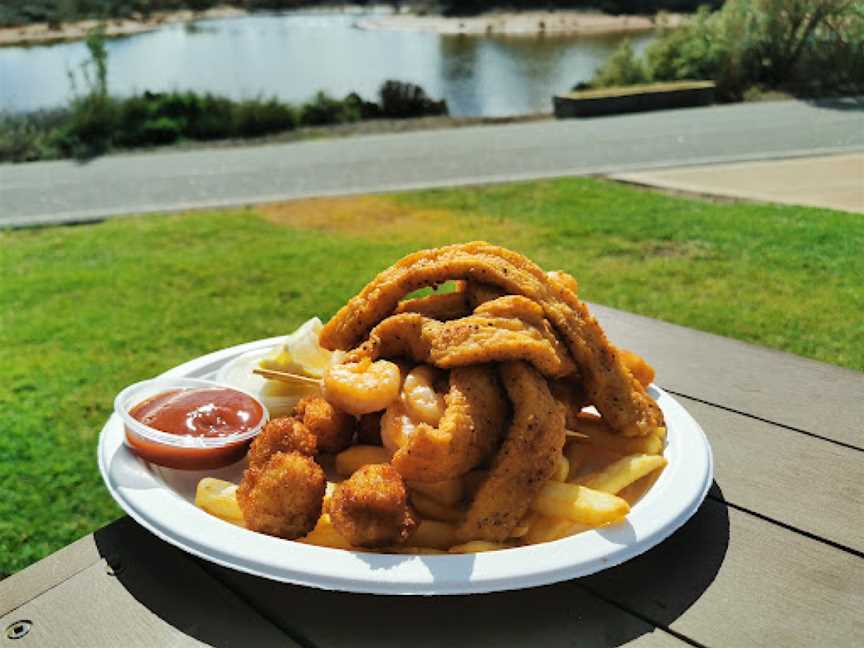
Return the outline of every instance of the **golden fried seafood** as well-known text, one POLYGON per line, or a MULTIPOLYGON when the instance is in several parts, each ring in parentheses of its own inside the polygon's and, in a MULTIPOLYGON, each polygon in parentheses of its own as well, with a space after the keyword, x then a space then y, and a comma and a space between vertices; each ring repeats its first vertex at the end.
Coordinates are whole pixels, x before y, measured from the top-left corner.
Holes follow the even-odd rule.
POLYGON ((578 281, 571 275, 562 271, 550 271, 546 273, 549 279, 553 284, 557 284, 566 288, 574 294, 578 294, 578 281))
POLYGON ((578 365, 591 400, 614 430, 627 436, 642 436, 650 434, 663 424, 662 412, 628 370, 616 349, 611 345, 602 329, 573 291, 560 280, 550 279, 539 267, 518 253, 482 241, 421 251, 407 256, 380 274, 352 299, 326 324, 321 333, 320 342, 325 348, 349 350, 362 341, 376 325, 393 312, 401 298, 419 288, 458 279, 497 286, 508 293, 522 295, 536 302, 565 341, 578 365))
POLYGON ((337 408, 320 396, 307 396, 297 403, 294 410, 294 414, 315 437, 317 441, 317 451, 322 452, 338 453, 352 444, 356 423, 353 417, 337 408))
POLYGON ((359 469, 347 480, 337 485, 328 504, 328 511, 337 532, 354 546, 368 548, 403 544, 417 526, 418 520, 409 507, 405 485, 399 473, 389 464, 372 464, 359 469))
POLYGON ((250 466, 264 465, 276 452, 288 452, 295 451, 303 455, 312 456, 317 453, 317 441, 315 436, 304 424, 292 417, 281 417, 270 420, 252 443, 247 455, 250 466))
POLYGON ((447 480, 463 475, 488 458, 496 448, 508 414, 508 406, 492 366, 479 365, 451 370, 448 391, 444 397, 445 410, 437 427, 407 419, 413 429, 400 435, 389 430, 389 408, 382 421, 382 438, 396 438, 396 451, 390 463, 407 479, 426 482, 447 480))
POLYGON ((641 356, 631 351, 619 348, 618 350, 624 363, 633 375, 640 383, 643 387, 647 388, 653 381, 655 376, 655 372, 652 366, 645 361, 641 356))
POLYGON ((443 321, 460 318, 468 315, 472 311, 465 288, 465 282, 460 282, 455 291, 449 293, 435 294, 399 302, 394 314, 413 312, 435 320, 443 321))
POLYGON ((501 378, 514 409, 512 422, 502 445, 495 457, 487 478, 483 481, 458 532, 464 540, 502 541, 510 537, 527 512, 531 503, 544 484, 554 476, 565 440, 563 408, 552 396, 544 379, 526 363, 504 363, 500 368, 501 378))
POLYGON ((553 397, 561 403, 565 409, 565 425, 568 430, 574 430, 580 413, 589 403, 589 400, 578 375, 574 375, 560 379, 548 381, 548 385, 553 397))
POLYGON ((443 395, 436 390, 435 383, 441 380, 444 374, 430 365, 419 365, 408 372, 403 382, 400 397, 406 411, 413 419, 436 427, 444 413, 445 405, 443 395))
POLYGON ((475 281, 464 282, 466 286, 465 290, 467 299, 472 311, 483 303, 506 296, 507 293, 497 286, 479 283, 475 281))
POLYGON ((323 395, 326 400, 343 410, 354 415, 360 415, 382 410, 399 397, 401 382, 401 373, 399 367, 394 363, 384 360, 371 361, 367 356, 354 362, 348 361, 330 366, 323 374, 323 395))
POLYGON ((264 464, 248 467, 237 491, 237 499, 247 527, 255 531, 288 539, 294 539, 306 535, 315 527, 321 513, 326 487, 326 480, 323 470, 311 457, 294 451, 274 453, 264 464))
POLYGON ((571 357, 543 316, 543 310, 530 300, 519 296, 507 296, 480 305, 471 316, 445 322, 429 319, 415 313, 406 313, 392 316, 382 321, 371 331, 369 339, 347 356, 349 360, 367 356, 373 359, 403 356, 441 368, 462 367, 496 361, 527 360, 546 376, 560 377, 573 373, 576 369, 571 357))

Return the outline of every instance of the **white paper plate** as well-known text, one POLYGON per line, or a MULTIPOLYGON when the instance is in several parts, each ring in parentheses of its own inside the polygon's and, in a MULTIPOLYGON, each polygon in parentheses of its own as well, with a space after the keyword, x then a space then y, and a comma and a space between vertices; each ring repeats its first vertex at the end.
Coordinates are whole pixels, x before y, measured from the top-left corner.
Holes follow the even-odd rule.
MULTIPOLYGON (((668 429, 666 454, 669 464, 651 489, 634 505, 625 522, 614 526, 585 532, 554 542, 488 553, 446 556, 385 555, 344 551, 296 543, 253 532, 222 521, 193 506, 195 485, 204 475, 238 480, 243 464, 209 472, 179 471, 161 468, 142 461, 124 446, 122 421, 114 414, 101 431, 97 460, 107 488, 118 503, 136 521, 162 539, 190 553, 223 566, 270 579, 326 589, 379 594, 416 594, 429 595, 477 593, 533 587, 591 574, 620 563, 642 553, 665 539, 695 513, 713 481, 713 461, 710 447, 700 426, 672 397, 653 385, 649 390, 664 412, 668 429)), ((224 366, 241 355, 277 344, 282 338, 273 338, 214 352, 170 370, 163 375, 212 378, 224 366)))

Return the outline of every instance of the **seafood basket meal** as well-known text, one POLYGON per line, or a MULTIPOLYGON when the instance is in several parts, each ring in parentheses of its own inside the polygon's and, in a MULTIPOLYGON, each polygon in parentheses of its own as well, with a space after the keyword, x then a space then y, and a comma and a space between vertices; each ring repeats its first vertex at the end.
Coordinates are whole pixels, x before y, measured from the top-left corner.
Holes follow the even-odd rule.
POLYGON ((199 480, 194 503, 209 513, 246 529, 293 541, 355 551, 428 554, 489 551, 551 541, 594 528, 620 523, 666 467, 664 416, 649 392, 655 370, 636 353, 614 346, 579 297, 577 280, 563 272, 547 272, 519 253, 482 241, 419 251, 406 256, 376 276, 325 324, 315 317, 274 347, 242 366, 240 377, 255 377, 259 388, 193 382, 142 396, 118 395, 129 447, 148 460, 181 469, 213 470, 239 460, 235 482, 209 476, 199 480))

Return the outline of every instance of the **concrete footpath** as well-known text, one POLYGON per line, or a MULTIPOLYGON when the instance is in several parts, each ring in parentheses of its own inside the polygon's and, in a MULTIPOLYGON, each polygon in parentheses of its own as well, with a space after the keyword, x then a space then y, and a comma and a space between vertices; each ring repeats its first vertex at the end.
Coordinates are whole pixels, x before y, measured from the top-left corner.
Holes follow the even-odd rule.
POLYGON ((683 192, 775 203, 805 205, 853 212, 864 213, 864 153, 700 166, 615 174, 608 176, 614 179, 635 184, 683 192))

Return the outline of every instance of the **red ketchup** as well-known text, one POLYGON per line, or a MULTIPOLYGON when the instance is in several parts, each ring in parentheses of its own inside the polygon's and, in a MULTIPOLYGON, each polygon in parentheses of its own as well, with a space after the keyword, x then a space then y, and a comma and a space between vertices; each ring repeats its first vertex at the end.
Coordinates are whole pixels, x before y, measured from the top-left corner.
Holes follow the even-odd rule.
POLYGON ((163 433, 180 437, 197 437, 214 441, 202 443, 186 443, 178 437, 176 445, 147 438, 127 428, 126 437, 128 443, 143 459, 171 468, 201 470, 226 466, 243 458, 251 441, 252 436, 232 442, 231 438, 253 431, 261 424, 266 413, 260 403, 250 396, 234 389, 218 387, 168 390, 146 399, 129 410, 129 415, 143 424, 163 433))

